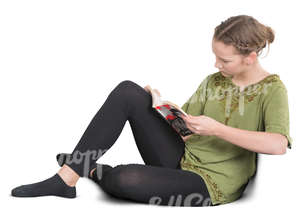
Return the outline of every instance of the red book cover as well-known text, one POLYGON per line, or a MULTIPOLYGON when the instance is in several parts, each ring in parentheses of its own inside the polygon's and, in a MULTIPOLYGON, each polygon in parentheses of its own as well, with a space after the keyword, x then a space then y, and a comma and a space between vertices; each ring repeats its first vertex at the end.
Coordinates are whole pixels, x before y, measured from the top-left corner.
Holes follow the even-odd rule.
POLYGON ((186 136, 189 135, 194 134, 192 131, 188 129, 184 121, 180 116, 182 115, 187 116, 187 114, 177 105, 169 101, 163 101, 161 100, 161 96, 157 89, 152 89, 148 84, 145 88, 148 90, 152 97, 152 106, 155 111, 159 113, 164 120, 168 122, 168 123, 176 132, 182 136, 186 136))
POLYGON ((168 104, 164 104, 164 105, 154 107, 154 108, 173 128, 176 132, 183 136, 185 136, 193 134, 193 132, 188 129, 184 121, 184 120, 179 116, 183 114, 182 112, 172 105, 168 104))

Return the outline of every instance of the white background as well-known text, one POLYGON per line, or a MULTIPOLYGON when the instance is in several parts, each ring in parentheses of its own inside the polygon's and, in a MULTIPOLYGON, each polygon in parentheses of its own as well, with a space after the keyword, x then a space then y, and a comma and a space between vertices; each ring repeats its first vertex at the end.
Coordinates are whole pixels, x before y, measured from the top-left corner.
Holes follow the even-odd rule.
MULTIPOLYGON (((9 0, 0 2, 0 85, 1 109, 0 122, 1 174, 0 193, 2 206, 0 218, 1 222, 13 221, 48 222, 62 221, 88 222, 115 221, 148 222, 164 221, 171 222, 228 222, 243 222, 264 221, 280 222, 293 218, 299 218, 296 212, 299 205, 299 151, 297 147, 297 135, 299 119, 299 101, 296 97, 299 92, 299 18, 299 9, 295 1, 214 1, 167 1, 163 0, 139 1, 80 1, 76 0, 26 1, 9 0), (284 155, 260 155, 259 171, 255 183, 242 199, 230 204, 213 207, 200 208, 161 207, 132 203, 110 198, 94 184, 86 179, 80 179, 77 185, 77 199, 68 199, 53 197, 27 198, 15 198, 10 196, 11 189, 22 184, 32 183, 51 177, 58 169, 55 158, 58 152, 71 152, 92 118, 113 88, 122 80, 131 80, 142 86, 149 84, 159 89, 163 97, 182 105, 191 95, 206 76, 218 70, 214 66, 215 58, 211 48, 211 40, 215 26, 229 17, 242 14, 250 15, 274 29, 275 41, 271 44, 269 54, 260 60, 264 68, 271 73, 278 73, 288 89, 290 112, 290 129, 294 147, 284 155)), ((128 121, 119 138, 111 148, 98 162, 107 163, 114 166, 122 163, 143 163, 136 147, 128 121)))

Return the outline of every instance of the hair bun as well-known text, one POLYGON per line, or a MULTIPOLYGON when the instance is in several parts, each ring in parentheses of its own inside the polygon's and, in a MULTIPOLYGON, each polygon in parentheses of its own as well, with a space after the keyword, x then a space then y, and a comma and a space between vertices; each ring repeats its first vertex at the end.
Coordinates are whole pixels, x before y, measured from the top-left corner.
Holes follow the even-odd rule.
POLYGON ((226 45, 230 45, 234 46, 241 55, 248 55, 253 51, 260 55, 263 49, 267 44, 269 49, 269 44, 273 42, 275 37, 274 32, 270 26, 266 26, 258 21, 254 18, 250 16, 244 15, 240 15, 234 16, 228 18, 215 28, 215 31, 213 37, 215 40, 223 42, 226 45))
POLYGON ((266 27, 268 39, 269 44, 273 42, 275 37, 275 35, 273 29, 270 27, 268 26, 266 27))

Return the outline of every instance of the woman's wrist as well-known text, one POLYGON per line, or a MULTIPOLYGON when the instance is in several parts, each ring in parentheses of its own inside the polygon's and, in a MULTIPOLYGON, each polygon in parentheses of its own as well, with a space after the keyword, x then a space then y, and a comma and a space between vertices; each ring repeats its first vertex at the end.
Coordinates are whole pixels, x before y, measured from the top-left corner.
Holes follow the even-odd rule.
POLYGON ((222 123, 219 122, 217 126, 214 131, 214 134, 213 135, 217 137, 221 137, 224 133, 228 127, 222 123))

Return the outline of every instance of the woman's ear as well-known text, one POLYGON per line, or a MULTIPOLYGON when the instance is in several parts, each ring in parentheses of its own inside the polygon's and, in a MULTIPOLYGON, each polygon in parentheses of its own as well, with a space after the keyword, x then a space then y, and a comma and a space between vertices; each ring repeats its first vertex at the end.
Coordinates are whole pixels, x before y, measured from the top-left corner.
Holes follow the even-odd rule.
POLYGON ((255 53, 254 51, 252 52, 245 58, 244 57, 245 61, 246 66, 247 65, 251 65, 256 61, 257 57, 256 51, 255 53))

